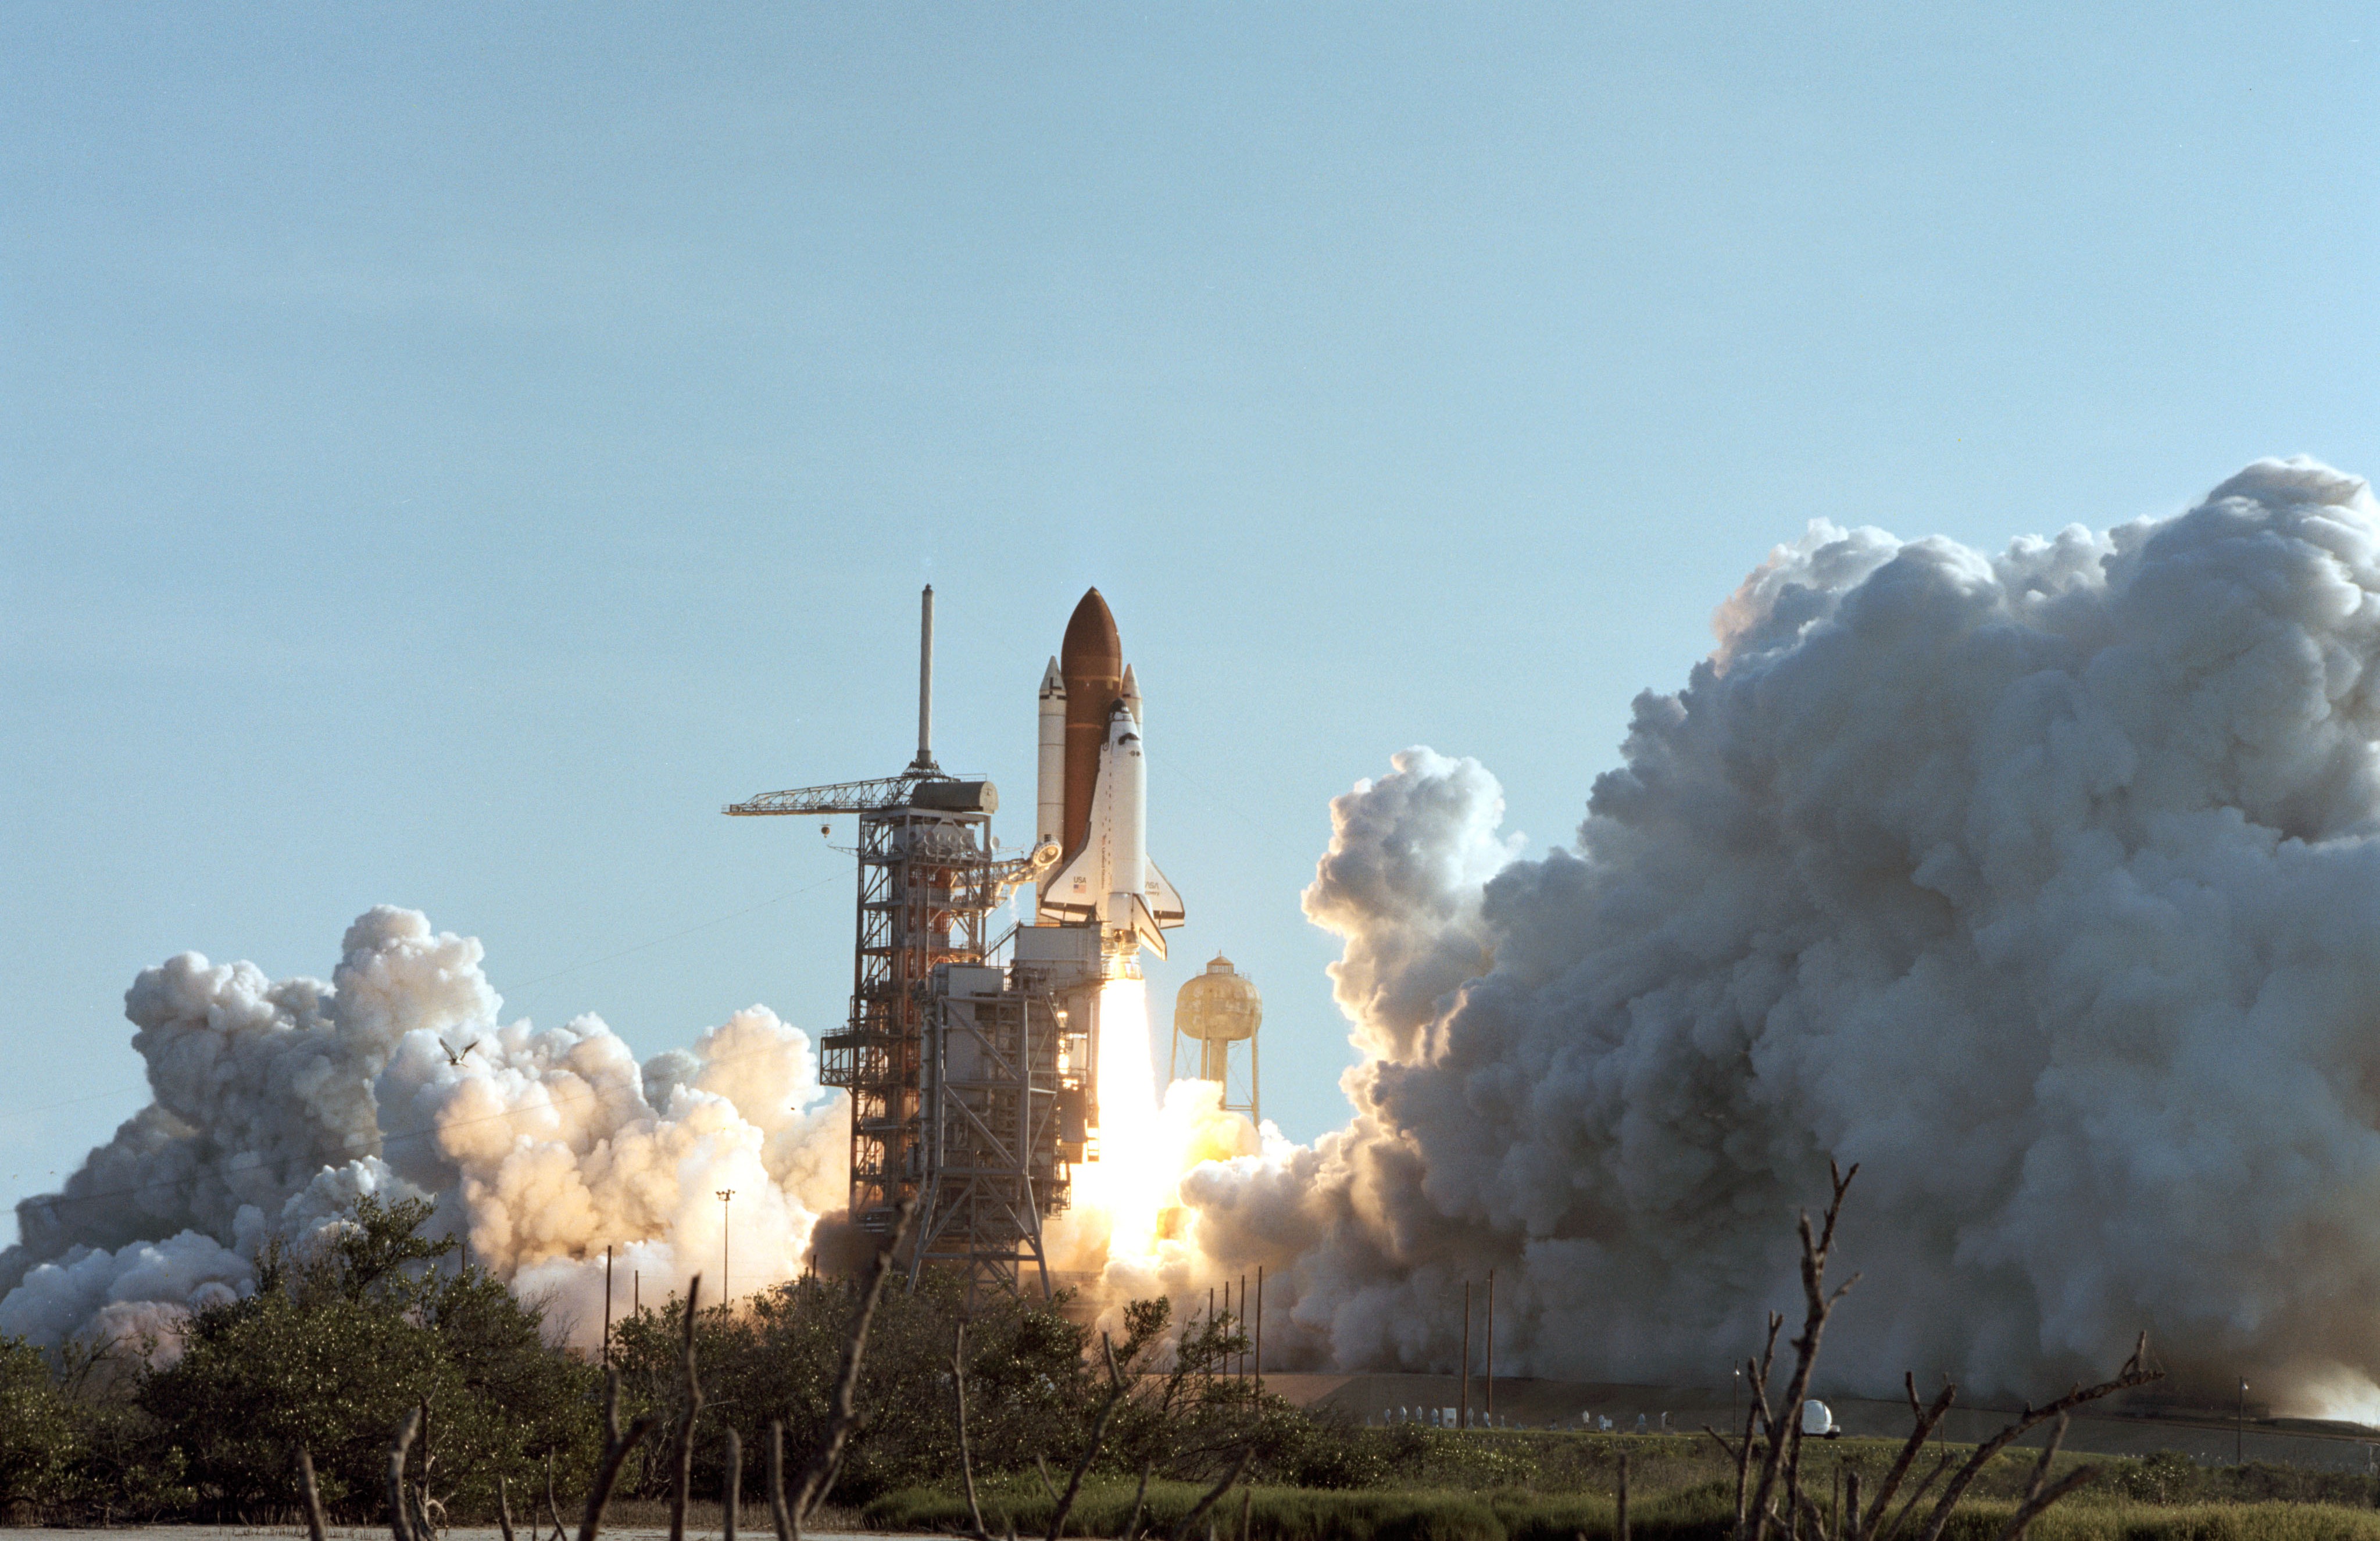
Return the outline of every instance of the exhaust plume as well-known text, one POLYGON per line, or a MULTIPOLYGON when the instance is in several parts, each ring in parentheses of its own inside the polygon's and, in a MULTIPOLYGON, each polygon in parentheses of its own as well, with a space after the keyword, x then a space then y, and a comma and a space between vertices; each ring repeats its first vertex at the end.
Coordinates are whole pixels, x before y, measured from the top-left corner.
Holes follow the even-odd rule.
POLYGON ((381 906, 349 928, 333 979, 269 981, 249 963, 218 965, 188 953, 141 973, 126 997, 154 1099, 91 1155, 59 1192, 18 1204, 19 1244, 0 1255, 0 1330, 48 1343, 93 1335, 176 1353, 173 1330, 190 1310, 250 1288, 256 1251, 274 1232, 302 1244, 336 1224, 359 1194, 437 1198, 433 1228, 467 1240, 471 1258, 555 1306, 552 1320, 592 1343, 602 1321, 602 1249, 615 1246, 622 1311, 632 1269, 661 1297, 702 1271, 716 1280, 722 1219, 714 1189, 735 1189, 732 1290, 744 1294, 793 1274, 820 1213, 844 1200, 843 1101, 820 1087, 808 1038, 759 1006, 742 1011, 692 1046, 638 1063, 625 1043, 591 1014, 555 1029, 501 1020, 477 940, 434 931, 420 913, 381 906))
POLYGON ((1796 1304, 1791 1214, 1824 1193, 1828 1157, 1863 1165, 1840 1247, 1866 1276, 1828 1332, 1828 1371, 1846 1389, 1891 1393, 1905 1367, 1988 1393, 2036 1391, 2114 1363, 2143 1328, 2172 1368, 2212 1388, 2242 1372, 2301 1411, 2380 1409, 2380 514, 2364 482, 2303 459, 2258 462, 2180 516, 2016 541, 1998 555, 1821 523, 1769 557, 1717 613, 1718 648, 1676 694, 1639 697, 1620 767, 1597 778, 1575 847, 1523 861, 1500 835, 1501 789, 1479 764, 1415 748, 1333 804, 1334 833, 1305 906, 1345 944, 1333 986, 1366 1062, 1345 1074, 1353 1122, 1316 1144, 1196 1167, 1182 1183, 1194 1238, 1167 1270, 1184 1288, 1265 1262, 1268 1358, 1279 1366, 1453 1368, 1462 1280, 1499 1267, 1499 1371, 1604 1380, 1713 1384, 1755 1342, 1764 1308, 1796 1304))

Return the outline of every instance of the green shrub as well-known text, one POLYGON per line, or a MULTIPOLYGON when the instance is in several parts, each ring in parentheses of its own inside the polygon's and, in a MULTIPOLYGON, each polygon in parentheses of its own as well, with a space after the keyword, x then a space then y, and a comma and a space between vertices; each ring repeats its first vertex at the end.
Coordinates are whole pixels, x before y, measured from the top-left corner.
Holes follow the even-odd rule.
POLYGON ((482 1269, 439 1268, 454 1244, 419 1237, 430 1206, 416 1200, 384 1207, 368 1196, 358 1205, 356 1229, 320 1256, 300 1260, 270 1250, 261 1261, 258 1288, 250 1297, 199 1312, 189 1322, 178 1361, 141 1378, 135 1401, 156 1431, 148 1473, 187 1486, 198 1510, 221 1517, 296 1504, 295 1450, 311 1451, 326 1506, 364 1517, 382 1506, 388 1439, 410 1408, 426 1401, 431 1414, 416 1450, 433 1493, 449 1511, 492 1511, 499 1474, 527 1492, 550 1451, 570 1475, 590 1463, 594 1380, 588 1365, 542 1343, 540 1317, 482 1269))
POLYGON ((66 1478, 76 1451, 75 1431, 67 1404, 55 1387, 44 1356, 19 1338, 0 1338, 0 1509, 40 1503, 55 1495, 66 1478))

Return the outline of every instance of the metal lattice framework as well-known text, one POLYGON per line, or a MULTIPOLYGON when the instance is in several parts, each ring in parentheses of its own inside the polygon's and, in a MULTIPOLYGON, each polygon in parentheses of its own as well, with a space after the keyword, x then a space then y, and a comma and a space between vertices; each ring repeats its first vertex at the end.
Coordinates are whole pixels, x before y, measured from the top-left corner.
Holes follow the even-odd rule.
POLYGON ((985 965, 987 919, 1014 887, 1049 868, 1047 853, 1002 861, 991 853, 988 815, 918 808, 904 804, 860 814, 851 1015, 844 1028, 821 1043, 821 1080, 851 1096, 849 1219, 870 1234, 889 1235, 903 1203, 919 1199, 918 1243, 909 1259, 912 1282, 929 1261, 966 1268, 971 1288, 1019 1289, 1026 1262, 1038 1268, 1049 1291, 1039 1218, 1068 1202, 1068 1167, 1059 1146, 1059 1031, 1050 1005, 1008 987, 1005 969, 985 965))
POLYGON ((949 968, 931 1001, 923 1078, 927 1178, 920 1201, 920 1242, 911 1262, 911 1281, 929 1262, 965 1268, 971 1291, 990 1285, 1016 1292, 1027 1262, 1039 1270, 1043 1294, 1050 1292, 1040 1217, 1067 1206, 1071 1175, 1058 1146, 1061 1087, 1057 1025, 1048 1001, 1008 987, 1001 969, 949 968))
POLYGON ((730 816, 813 815, 865 812, 905 803, 915 786, 929 780, 951 780, 929 767, 913 766, 896 776, 760 794, 741 803, 726 805, 722 811, 730 816))
POLYGON ((981 962, 986 909, 979 900, 992 886, 987 816, 921 810, 903 806, 868 812, 860 817, 852 1011, 844 1031, 827 1036, 821 1047, 821 1079, 852 1096, 850 1219, 874 1234, 889 1234, 900 1204, 917 1193, 927 1174, 922 1130, 921 1082, 926 1045, 925 1020, 937 965, 981 962))
POLYGON ((858 815, 857 882, 851 1013, 844 1029, 822 1039, 820 1080, 851 1097, 849 1220, 868 1232, 886 1237, 910 1198, 920 1205, 910 1280, 930 1261, 966 1268, 971 1291, 988 1282, 1015 1291, 1026 1261, 1040 1267, 1043 1293, 1050 1290, 1039 1217, 1068 1201, 1070 1160, 1082 1155, 1083 1085, 1084 1038, 1063 1035, 1050 994, 1010 982, 1007 969, 987 965, 987 919, 1017 887, 1052 872, 1062 853, 1054 841, 1016 858, 998 859, 988 825, 998 796, 989 782, 942 773, 930 752, 932 588, 921 600, 919 727, 917 758, 895 776, 769 793, 724 807, 731 817, 858 815))

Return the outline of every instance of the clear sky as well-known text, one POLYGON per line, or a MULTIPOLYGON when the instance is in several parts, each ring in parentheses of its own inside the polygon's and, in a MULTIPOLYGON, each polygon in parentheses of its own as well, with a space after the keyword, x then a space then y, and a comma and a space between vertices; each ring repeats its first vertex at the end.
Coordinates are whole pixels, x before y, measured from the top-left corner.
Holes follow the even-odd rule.
POLYGON ((2362 474, 2380 468, 2380 126, 2370 6, 164 6, 17 3, 0 9, 0 1202, 48 1187, 144 1098, 120 998, 137 969, 183 949, 327 977, 348 919, 384 901, 483 939, 509 1013, 553 1023, 591 1009, 650 1053, 759 1001, 816 1033, 840 1021, 849 983, 849 863, 804 822, 723 819, 720 805, 762 790, 891 772, 912 750, 916 589, 938 587, 940 758, 1002 783, 1009 839, 1029 836, 1037 681, 1083 588, 1109 595, 1147 698, 1151 846, 1191 910, 1155 998, 1220 948, 1264 987, 1267 1110, 1299 1138, 1339 1123, 1345 1044, 1298 896, 1328 836, 1328 799, 1416 742, 1488 763, 1533 850, 1568 840, 1640 688, 1673 688, 1708 645, 1710 611, 1769 547, 1819 516, 1976 542, 2177 509, 2257 455, 2309 453, 2362 474))

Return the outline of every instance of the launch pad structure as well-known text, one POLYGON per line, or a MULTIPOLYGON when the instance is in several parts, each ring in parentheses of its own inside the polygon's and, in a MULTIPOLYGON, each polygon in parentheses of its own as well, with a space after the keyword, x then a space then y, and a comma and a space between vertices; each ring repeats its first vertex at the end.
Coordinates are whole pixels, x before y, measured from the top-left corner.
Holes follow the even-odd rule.
POLYGON ((990 781, 944 774, 931 756, 932 589, 922 600, 919 730, 917 758, 892 777, 766 794, 724 808, 731 817, 857 815, 856 915, 850 1017, 820 1043, 820 1080, 851 1097, 849 1221, 880 1239, 891 1236, 904 1204, 917 1203, 906 1267, 911 1285, 930 1264, 963 1268, 970 1288, 1020 1292, 1029 1265, 1050 1291, 1041 1220, 1071 1201, 1071 1162, 1082 1159, 1094 1061, 1093 1012, 1065 1010, 1066 1000, 1096 985, 1097 937, 1051 938, 1003 968, 986 935, 993 915, 1017 888, 1055 868, 1059 848, 1042 843, 1020 857, 1002 858, 989 828, 999 799, 990 781))
POLYGON ((1093 588, 1077 606, 1040 685, 1037 835, 1024 855, 1003 858, 989 827, 1000 801, 990 781, 943 773, 931 754, 933 589, 922 593, 917 755, 892 777, 769 793, 724 808, 729 816, 858 816, 851 1013, 843 1029, 822 1038, 820 1080, 851 1097, 849 1221, 880 1239, 892 1236, 905 1205, 917 1204, 906 1268, 912 1288, 929 1265, 963 1269, 969 1290, 1021 1291, 1030 1265, 1046 1299, 1051 1287, 1041 1221, 1070 1206, 1075 1163, 1099 1159, 1099 1001, 1109 980, 1138 978, 1138 953, 1165 954, 1164 931, 1184 923, 1183 903, 1146 851, 1146 767, 1140 734, 1141 697, 1104 600, 1093 588), (1025 883, 1037 886, 1032 919, 992 940, 991 918, 1025 883))

